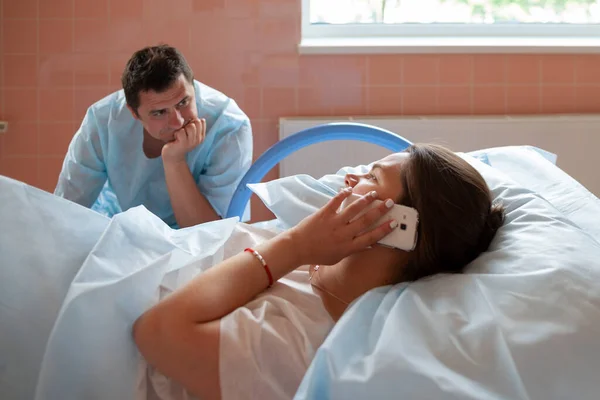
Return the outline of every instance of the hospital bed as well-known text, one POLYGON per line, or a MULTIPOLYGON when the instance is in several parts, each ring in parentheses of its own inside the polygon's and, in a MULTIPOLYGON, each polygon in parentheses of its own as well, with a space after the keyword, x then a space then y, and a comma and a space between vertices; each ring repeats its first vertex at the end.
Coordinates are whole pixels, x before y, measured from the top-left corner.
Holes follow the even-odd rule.
MULTIPOLYGON (((338 323, 316 355, 298 391, 296 399, 398 398, 507 399, 597 398, 597 384, 600 365, 600 249, 600 200, 553 164, 551 156, 530 146, 486 149, 463 156, 485 176, 496 198, 507 204, 507 221, 486 253, 469 266, 466 274, 440 277, 373 290, 358 300, 338 323)), ((322 205, 343 181, 343 172, 368 168, 354 165, 323 177, 293 176, 266 183, 255 183, 283 156, 311 141, 332 139, 389 140, 381 145, 398 151, 409 142, 373 127, 339 124, 300 133, 298 146, 285 142, 257 161, 234 196, 228 216, 240 215, 251 194, 256 193, 277 218, 257 225, 252 234, 238 233, 236 217, 175 232, 140 206, 109 219, 92 211, 16 181, 0 177, 0 255, 0 399, 131 398, 132 382, 139 382, 138 355, 128 334, 131 322, 156 300, 156 287, 173 288, 227 256, 229 249, 252 245, 252 241, 292 225, 322 205), (37 247, 28 251, 14 252, 34 242, 37 247)))

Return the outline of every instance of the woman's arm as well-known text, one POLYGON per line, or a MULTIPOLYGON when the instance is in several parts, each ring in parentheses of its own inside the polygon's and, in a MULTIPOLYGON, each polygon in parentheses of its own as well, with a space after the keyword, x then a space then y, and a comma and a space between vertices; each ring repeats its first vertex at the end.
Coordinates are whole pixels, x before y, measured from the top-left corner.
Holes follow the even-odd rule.
MULTIPOLYGON (((268 287, 269 280, 265 270, 259 260, 252 253, 242 252, 206 271, 142 315, 136 322, 133 329, 134 338, 142 354, 148 362, 165 375, 179 382, 196 395, 206 398, 219 398, 218 354, 219 350, 220 319, 237 308, 243 306, 268 287)), ((376 242, 392 230, 388 223, 369 232, 361 233, 389 209, 383 205, 370 211, 352 223, 348 222, 376 198, 368 195, 337 214, 340 204, 352 192, 344 191, 336 196, 323 208, 303 221, 296 227, 256 247, 267 263, 275 281, 302 265, 313 263, 331 264, 376 242)))
MULTIPOLYGON (((198 397, 210 399, 219 398, 219 353, 220 319, 237 308, 244 305, 268 286, 268 278, 262 265, 251 253, 243 252, 204 272, 186 286, 167 297, 140 317, 134 325, 134 339, 140 351, 147 361, 163 374, 177 381, 198 397)), ((283 235, 255 248, 269 263, 274 281, 296 267, 297 262, 292 255, 293 249, 290 245, 291 240, 288 235, 283 235)))

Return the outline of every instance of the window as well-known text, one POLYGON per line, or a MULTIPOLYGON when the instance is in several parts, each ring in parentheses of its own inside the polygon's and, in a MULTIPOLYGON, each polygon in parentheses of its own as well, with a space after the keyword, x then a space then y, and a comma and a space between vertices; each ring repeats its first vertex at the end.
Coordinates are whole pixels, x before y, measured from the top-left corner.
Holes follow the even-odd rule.
POLYGON ((600 0, 303 0, 301 51, 306 52, 446 52, 473 50, 488 52, 598 52, 600 48, 600 0))

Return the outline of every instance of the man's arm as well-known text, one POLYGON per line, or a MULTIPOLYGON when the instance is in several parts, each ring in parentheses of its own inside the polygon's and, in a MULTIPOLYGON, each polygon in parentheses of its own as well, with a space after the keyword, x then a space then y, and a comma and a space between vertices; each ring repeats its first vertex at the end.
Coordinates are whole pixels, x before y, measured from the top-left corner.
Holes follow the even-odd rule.
POLYGON ((70 143, 62 168, 54 194, 72 201, 89 208, 97 198, 107 178, 100 141, 98 125, 92 109, 90 108, 83 120, 82 124, 70 143))
POLYGON ((177 132, 175 141, 163 146, 163 159, 167 186, 176 220, 180 227, 187 227, 214 220, 224 216, 234 193, 239 183, 250 167, 252 159, 252 135, 250 123, 246 116, 242 115, 228 115, 227 122, 223 122, 218 137, 211 147, 206 164, 204 173, 197 178, 192 175, 185 159, 185 154, 203 141, 206 133, 206 120, 198 120, 187 125, 184 130, 177 132))
POLYGON ((175 217, 180 228, 188 227, 218 219, 218 215, 209 202, 201 193, 187 164, 186 157, 187 152, 199 145, 203 142, 206 134, 206 121, 196 119, 187 124, 175 134, 175 140, 163 147, 162 152, 166 183, 175 217))
POLYGON ((197 186, 194 178, 185 160, 181 161, 164 162, 164 168, 167 186, 176 220, 180 228, 183 228, 218 219, 218 215, 206 198, 201 194, 197 186))

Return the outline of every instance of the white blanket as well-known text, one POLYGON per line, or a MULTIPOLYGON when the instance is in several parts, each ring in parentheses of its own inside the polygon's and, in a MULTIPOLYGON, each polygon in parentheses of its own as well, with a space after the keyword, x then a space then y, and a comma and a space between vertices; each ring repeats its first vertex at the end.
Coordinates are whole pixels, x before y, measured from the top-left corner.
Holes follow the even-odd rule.
POLYGON ((175 289, 203 270, 240 251, 273 236, 271 232, 238 222, 237 218, 222 220, 187 229, 173 230, 143 207, 131 209, 110 220, 90 210, 13 180, 0 177, 0 220, 4 229, 0 231, 0 361, 0 397, 4 400, 21 399, 52 400, 87 399, 132 399, 145 390, 146 381, 139 378, 140 366, 145 366, 130 335, 133 322, 162 295, 175 289))
POLYGON ((246 247, 253 246, 271 236, 269 232, 238 222, 236 218, 219 221, 183 230, 172 230, 144 208, 137 207, 115 217, 92 251, 72 284, 49 340, 41 369, 35 400, 49 399, 118 399, 133 398, 148 383, 138 377, 141 359, 130 334, 133 322, 161 296, 178 288, 200 272, 241 251, 246 247))
POLYGON ((109 223, 109 219, 78 205, 53 196, 48 193, 16 181, 0 176, 0 399, 9 400, 32 399, 47 340, 71 282, 100 236, 109 223))

